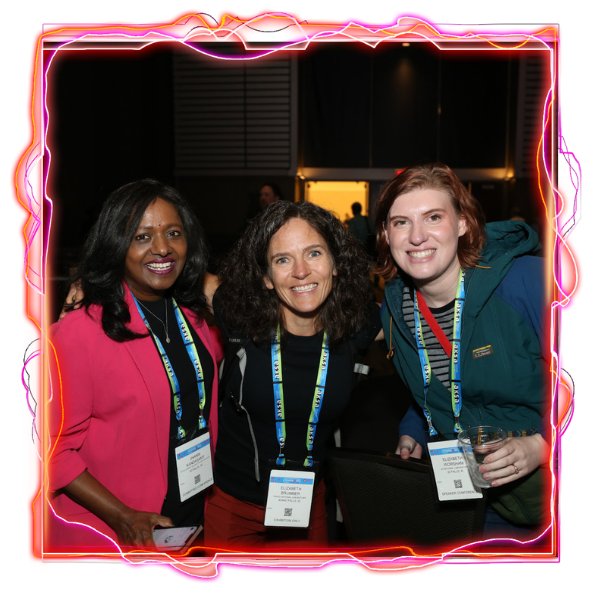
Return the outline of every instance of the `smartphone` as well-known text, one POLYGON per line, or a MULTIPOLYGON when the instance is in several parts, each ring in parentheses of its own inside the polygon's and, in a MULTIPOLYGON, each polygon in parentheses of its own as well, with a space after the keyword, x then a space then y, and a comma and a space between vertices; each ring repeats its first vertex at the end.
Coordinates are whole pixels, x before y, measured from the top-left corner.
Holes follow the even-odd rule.
POLYGON ((202 526, 188 526, 186 527, 179 527, 155 528, 153 532, 153 540, 158 550, 164 550, 177 551, 187 549, 196 538, 198 534, 202 531, 202 526))

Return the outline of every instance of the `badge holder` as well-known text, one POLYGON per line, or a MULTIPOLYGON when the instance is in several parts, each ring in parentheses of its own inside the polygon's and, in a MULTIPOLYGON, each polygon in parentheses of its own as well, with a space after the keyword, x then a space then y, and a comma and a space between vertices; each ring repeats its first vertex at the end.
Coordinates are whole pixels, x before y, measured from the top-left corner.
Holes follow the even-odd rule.
POLYGON ((315 479, 315 473, 311 471, 297 471, 277 469, 272 469, 269 478, 269 484, 264 524, 266 526, 307 528, 309 525, 315 479))
POLYGON ((483 497, 480 488, 473 485, 459 440, 444 440, 446 441, 431 442, 427 444, 431 460, 439 501, 478 499, 483 497))
POLYGON ((183 444, 175 449, 175 454, 181 503, 200 493, 214 483, 212 467, 210 444, 210 432, 206 433, 183 444))

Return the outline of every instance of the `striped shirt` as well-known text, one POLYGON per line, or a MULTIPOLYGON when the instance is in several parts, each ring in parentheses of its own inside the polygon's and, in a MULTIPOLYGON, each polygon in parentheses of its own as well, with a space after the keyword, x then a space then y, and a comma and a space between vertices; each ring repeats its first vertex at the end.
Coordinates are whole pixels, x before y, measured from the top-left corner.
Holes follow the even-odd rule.
MULTIPOLYGON (((449 358, 429 326, 426 320, 421 315, 421 324, 425 345, 431 368, 437 379, 450 391, 449 364, 449 358)), ((454 299, 451 303, 439 308, 430 308, 431 312, 449 341, 453 343, 454 306, 455 302, 454 299)), ((414 338, 415 335, 414 302, 414 291, 407 286, 404 287, 402 310, 404 318, 410 329, 414 338)))

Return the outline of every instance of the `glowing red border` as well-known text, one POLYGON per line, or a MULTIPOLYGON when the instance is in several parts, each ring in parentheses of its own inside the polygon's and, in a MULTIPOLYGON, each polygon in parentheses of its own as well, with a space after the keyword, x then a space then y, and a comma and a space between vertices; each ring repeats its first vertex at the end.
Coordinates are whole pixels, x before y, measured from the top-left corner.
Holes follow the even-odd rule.
MULTIPOLYGON (((388 26, 374 27, 352 22, 343 25, 301 22, 286 13, 267 13, 248 20, 224 15, 219 22, 204 14, 187 15, 170 24, 142 25, 74 25, 50 28, 39 36, 35 61, 32 104, 32 143, 19 162, 15 176, 17 199, 29 214, 23 233, 25 241, 24 274, 27 285, 27 315, 41 331, 43 356, 53 351, 45 335, 44 282, 51 215, 47 215, 48 231, 42 231, 43 215, 41 197, 51 208, 52 200, 46 195, 46 180, 51 158, 46 152, 45 136, 48 115, 45 102, 46 75, 42 67, 42 48, 51 41, 59 51, 81 51, 101 41, 104 50, 123 49, 123 42, 129 42, 133 51, 164 41, 178 41, 184 44, 202 41, 238 41, 255 52, 242 60, 255 60, 283 49, 303 51, 314 41, 357 41, 373 47, 384 41, 428 41, 442 50, 512 51, 547 50, 550 82, 541 119, 537 160, 539 197, 546 208, 546 215, 553 237, 551 244, 554 253, 553 278, 549 278, 552 299, 550 341, 553 359, 552 384, 558 399, 558 413, 552 409, 552 422, 559 424, 553 434, 553 452, 559 452, 559 436, 566 430, 573 413, 573 385, 561 374, 558 341, 560 309, 567 306, 577 286, 577 269, 566 239, 576 222, 581 169, 574 155, 568 151, 562 134, 556 93, 559 36, 557 25, 504 25, 468 26, 451 24, 435 25, 420 18, 404 16, 388 26), (571 185, 566 196, 558 191, 556 155, 566 161, 571 185), (568 288, 561 279, 566 274, 571 282, 568 288)), ((556 475, 551 459, 550 466, 553 473, 552 496, 552 547, 550 552, 528 551, 527 543, 515 543, 515 549, 504 553, 486 552, 485 545, 469 544, 445 552, 390 558, 368 557, 376 552, 338 552, 295 554, 240 554, 236 553, 218 554, 212 559, 173 557, 158 553, 140 552, 122 553, 115 544, 115 553, 97 554, 49 553, 44 551, 42 542, 44 493, 46 479, 42 460, 40 490, 34 502, 34 555, 46 558, 103 557, 122 558, 132 563, 166 563, 185 573, 200 577, 215 577, 219 564, 290 567, 317 567, 336 562, 356 562, 372 570, 404 570, 446 562, 458 563, 474 561, 545 562, 558 560, 558 515, 554 511, 556 504, 556 475)), ((44 367, 42 396, 48 400, 51 396, 44 367)), ((46 448, 47 438, 42 427, 41 448, 46 448)), ((40 354, 36 352, 27 358, 28 363, 40 354)), ((225 60, 240 60, 236 58, 216 56, 225 60)))

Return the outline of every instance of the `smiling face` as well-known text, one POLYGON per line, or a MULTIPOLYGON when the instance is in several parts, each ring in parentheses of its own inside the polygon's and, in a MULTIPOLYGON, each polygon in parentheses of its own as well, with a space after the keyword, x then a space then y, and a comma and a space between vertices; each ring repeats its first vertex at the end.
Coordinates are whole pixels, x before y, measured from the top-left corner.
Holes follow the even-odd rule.
POLYGON ((157 300, 164 296, 165 292, 172 287, 183 269, 186 261, 187 245, 183 225, 177 209, 171 204, 159 198, 148 206, 135 233, 126 256, 125 265, 125 280, 134 296, 140 300, 157 300))
POLYGON ((333 285, 333 277, 337 274, 325 240, 306 220, 294 218, 286 222, 271 238, 268 251, 268 274, 263 277, 267 288, 276 292, 281 304, 284 323, 286 328, 290 333, 298 335, 311 335, 316 333, 315 322, 322 307, 331 292, 333 285))
POLYGON ((459 273, 460 265, 457 254, 458 240, 467 231, 465 218, 456 213, 449 195, 444 191, 433 189, 417 189, 396 198, 389 212, 385 230, 385 234, 393 257, 399 268, 413 279, 417 288, 424 293, 429 292, 430 298, 438 294, 443 301, 451 289, 449 301, 453 299, 459 273))

